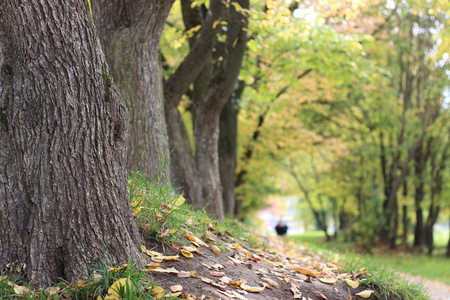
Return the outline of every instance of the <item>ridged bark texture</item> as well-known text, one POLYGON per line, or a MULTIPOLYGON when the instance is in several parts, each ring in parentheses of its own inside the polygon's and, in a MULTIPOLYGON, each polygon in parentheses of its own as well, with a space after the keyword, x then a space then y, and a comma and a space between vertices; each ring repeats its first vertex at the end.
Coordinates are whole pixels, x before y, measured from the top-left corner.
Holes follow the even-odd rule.
POLYGON ((32 0, 27 1, 9 0, 0 2, 0 121, 0 267, 17 261, 26 263, 25 278, 41 286, 60 277, 71 280, 85 277, 90 265, 106 258, 112 263, 125 262, 133 256, 136 261, 140 261, 140 255, 137 247, 139 236, 128 200, 125 163, 128 113, 122 99, 113 84, 90 17, 85 7, 75 0, 59 1, 32 0), (105 257, 105 250, 110 256, 105 257))
POLYGON ((125 101, 130 112, 131 123, 128 144, 128 169, 138 169, 139 163, 147 178, 154 178, 159 174, 162 181, 170 182, 169 173, 169 166, 161 171, 161 162, 169 158, 169 148, 164 113, 162 85, 162 72, 158 67, 158 54, 157 50, 163 28, 167 17, 174 0, 129 1, 115 0, 92 0, 93 14, 103 48, 114 79, 125 101))

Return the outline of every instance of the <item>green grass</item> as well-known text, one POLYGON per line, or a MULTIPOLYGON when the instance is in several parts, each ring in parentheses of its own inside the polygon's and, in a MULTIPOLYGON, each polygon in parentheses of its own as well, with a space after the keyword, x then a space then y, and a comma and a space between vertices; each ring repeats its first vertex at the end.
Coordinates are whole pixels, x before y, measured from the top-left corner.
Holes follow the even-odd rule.
MULTIPOLYGON (((430 279, 438 280, 450 285, 450 278, 449 274, 450 266, 450 258, 444 257, 444 249, 448 240, 448 231, 442 231, 435 234, 435 238, 436 250, 435 255, 431 257, 425 254, 414 253, 398 251, 399 252, 386 251, 379 249, 372 249, 374 254, 369 256, 360 256, 363 258, 368 258, 375 263, 380 265, 384 265, 397 271, 408 273, 430 279)), ((323 232, 317 231, 310 231, 303 234, 290 236, 293 240, 300 244, 305 244, 309 247, 328 250, 337 251, 344 253, 354 253, 357 249, 355 245, 351 243, 335 242, 324 242, 323 232)))

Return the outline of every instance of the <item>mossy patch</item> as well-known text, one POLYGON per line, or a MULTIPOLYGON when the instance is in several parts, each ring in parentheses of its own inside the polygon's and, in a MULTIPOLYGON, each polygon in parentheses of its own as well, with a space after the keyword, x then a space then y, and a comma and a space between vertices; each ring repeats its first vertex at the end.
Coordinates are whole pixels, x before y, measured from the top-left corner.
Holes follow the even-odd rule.
POLYGON ((113 80, 111 75, 108 71, 105 64, 104 66, 103 64, 102 72, 102 76, 104 83, 104 87, 105 91, 104 96, 104 100, 105 102, 109 102, 111 99, 111 88, 113 80))

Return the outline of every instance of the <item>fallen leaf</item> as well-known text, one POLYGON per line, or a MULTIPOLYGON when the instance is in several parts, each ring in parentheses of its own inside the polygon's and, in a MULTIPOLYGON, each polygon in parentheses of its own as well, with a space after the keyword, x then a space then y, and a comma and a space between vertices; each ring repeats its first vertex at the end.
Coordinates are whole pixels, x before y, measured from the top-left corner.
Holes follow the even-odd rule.
POLYGON ((176 276, 182 278, 186 278, 191 277, 191 273, 187 271, 180 271, 178 275, 176 276))
POLYGON ((178 276, 179 272, 179 271, 172 267, 172 268, 166 269, 160 268, 156 268, 149 271, 153 272, 162 273, 173 274, 177 274, 178 276))
POLYGON ((190 252, 182 248, 180 250, 181 254, 187 258, 193 258, 193 254, 190 252))
POLYGON ((151 259, 156 262, 167 261, 177 261, 179 260, 179 256, 177 255, 175 256, 152 256, 151 259))
POLYGON ((217 277, 221 277, 225 276, 225 273, 223 272, 210 272, 210 275, 213 276, 217 277))
POLYGON ((245 262, 236 259, 232 257, 229 257, 229 258, 235 265, 242 264, 245 262))
POLYGON ((14 293, 20 295, 24 295, 33 293, 32 292, 32 291, 26 287, 17 285, 14 285, 14 293))
POLYGON ((231 291, 232 294, 237 298, 243 300, 247 300, 247 298, 246 298, 237 292, 235 291, 231 291))
POLYGON ((207 244, 198 238, 189 233, 184 234, 185 237, 192 242, 195 242, 193 243, 197 244, 204 246, 207 246, 207 244))
POLYGON ((148 264, 144 266, 148 269, 151 269, 161 267, 161 264, 159 263, 151 262, 148 264))
POLYGON ((336 286, 332 286, 332 289, 337 292, 339 292, 338 288, 336 286))
POLYGON ((217 271, 225 269, 224 268, 224 266, 220 264, 214 264, 216 265, 212 265, 211 268, 217 271))
POLYGON ((357 288, 359 285, 359 281, 354 281, 347 279, 345 279, 345 281, 347 284, 348 285, 353 288, 357 288))
POLYGON ((184 289, 183 288, 181 285, 174 285, 170 287, 170 289, 173 293, 180 292, 184 289))
POLYGON ((236 250, 240 253, 246 254, 247 256, 251 256, 251 254, 239 244, 237 243, 232 243, 234 244, 230 244, 234 247, 235 247, 236 250))
POLYGON ((157 286, 153 287, 153 288, 151 292, 151 296, 155 297, 159 299, 163 297, 164 295, 164 289, 160 286, 157 286))
POLYGON ((177 208, 183 204, 183 202, 184 204, 186 200, 185 199, 181 194, 177 199, 172 205, 172 208, 177 208))
POLYGON ((125 267, 126 269, 128 265, 126 264, 125 264, 121 265, 121 266, 117 268, 112 267, 111 266, 110 271, 115 272, 121 271, 125 269, 125 267))
POLYGON ((301 274, 307 275, 315 277, 317 277, 321 274, 313 270, 307 268, 299 267, 293 267, 292 270, 296 271, 301 274))
POLYGON ((0 276, 0 281, 1 281, 7 278, 7 276, 0 276))
POLYGON ((228 276, 224 276, 220 278, 220 282, 221 281, 228 284, 228 283, 232 281, 231 278, 227 277, 228 276))
POLYGON ((201 280, 207 283, 211 283, 213 281, 211 279, 207 278, 202 275, 200 277, 201 280))
POLYGON ((261 278, 261 280, 267 283, 271 286, 273 286, 279 288, 280 288, 279 284, 273 280, 268 278, 261 278))
POLYGON ((337 280, 337 279, 332 277, 328 277, 326 278, 319 278, 320 281, 324 283, 331 284, 335 283, 337 280))
POLYGON ((198 278, 197 273, 197 271, 193 270, 191 272, 190 270, 191 277, 198 278))
POLYGON ((291 286, 290 290, 292 291, 294 295, 294 299, 298 299, 302 297, 302 295, 298 288, 296 286, 292 285, 291 286))
POLYGON ((261 292, 266 288, 262 287, 252 287, 248 285, 244 284, 242 284, 241 283, 240 288, 248 292, 257 292, 259 293, 261 292))
POLYGON ((148 250, 146 251, 147 255, 152 256, 164 256, 163 253, 161 253, 156 251, 148 250))
POLYGON ((321 298, 324 299, 328 299, 324 294, 318 291, 315 291, 313 292, 321 298))
POLYGON ((122 299, 120 293, 121 289, 122 290, 126 292, 127 288, 127 285, 129 288, 132 284, 129 278, 121 278, 113 283, 110 287, 107 292, 107 296, 103 299, 108 300, 118 300, 122 299))
POLYGON ((211 245, 211 247, 212 251, 216 254, 219 254, 221 251, 217 246, 213 245, 211 245))
POLYGON ((196 247, 188 246, 184 246, 180 248, 182 249, 189 252, 194 252, 198 250, 196 247))
POLYGON ((358 296, 362 298, 369 298, 374 291, 370 290, 366 290, 364 291, 363 291, 359 293, 355 294, 358 296))
POLYGON ((180 249, 180 246, 178 242, 172 241, 172 247, 177 250, 180 249))
POLYGON ((169 236, 170 230, 170 228, 167 228, 167 229, 159 233, 159 237, 162 238, 169 236))
POLYGON ((49 287, 45 289, 45 292, 49 295, 51 296, 52 295, 58 294, 60 291, 60 287, 49 287))

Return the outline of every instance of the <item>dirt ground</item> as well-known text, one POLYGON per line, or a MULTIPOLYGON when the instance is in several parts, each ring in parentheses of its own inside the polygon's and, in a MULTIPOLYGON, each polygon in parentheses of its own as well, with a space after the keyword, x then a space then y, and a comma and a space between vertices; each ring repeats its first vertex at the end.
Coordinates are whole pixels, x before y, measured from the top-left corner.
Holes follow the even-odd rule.
MULTIPOLYGON (((166 291, 178 286, 186 299, 237 299, 272 300, 299 299, 303 300, 336 299, 364 299, 356 295, 368 289, 362 287, 352 288, 345 280, 357 280, 361 274, 340 274, 338 267, 329 262, 323 262, 320 257, 304 248, 292 248, 281 246, 282 243, 271 245, 270 250, 242 248, 235 244, 230 243, 227 248, 217 254, 211 249, 210 244, 197 247, 201 254, 192 251, 193 258, 186 258, 176 249, 165 248, 165 255, 179 255, 178 261, 164 261, 160 263, 160 270, 154 270, 150 273, 154 281, 158 282, 166 291)), ((148 249, 163 252, 161 248, 156 245, 147 244, 148 249)), ((381 298, 376 297, 377 290, 366 299, 385 299, 378 293, 381 298)))

